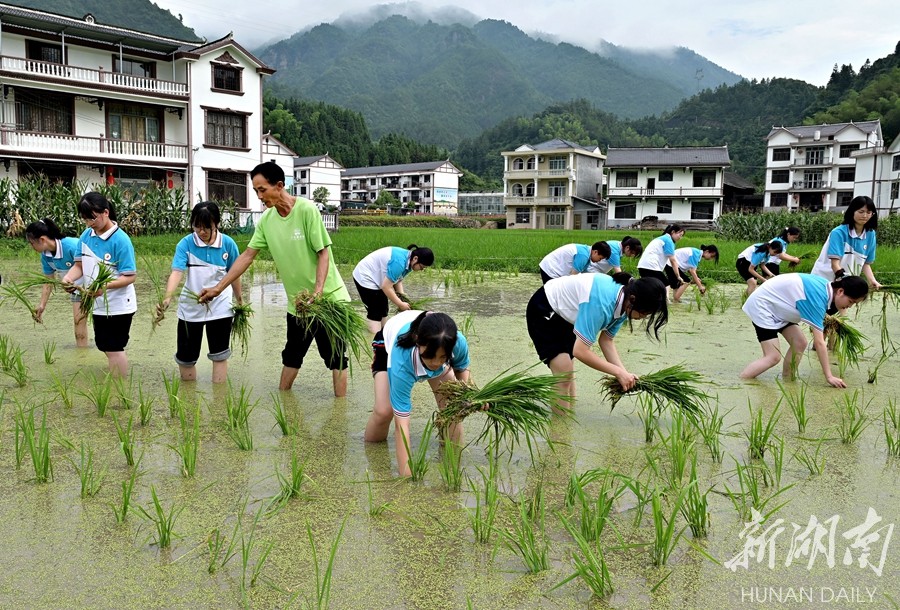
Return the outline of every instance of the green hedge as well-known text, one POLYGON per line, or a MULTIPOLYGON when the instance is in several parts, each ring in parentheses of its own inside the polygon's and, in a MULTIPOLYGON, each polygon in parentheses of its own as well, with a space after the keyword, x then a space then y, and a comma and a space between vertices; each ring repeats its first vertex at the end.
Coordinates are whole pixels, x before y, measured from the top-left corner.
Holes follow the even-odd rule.
POLYGON ((390 215, 371 215, 341 214, 339 221, 339 226, 344 227, 395 227, 418 228, 481 228, 485 223, 475 218, 436 216, 390 215))
MULTIPOLYGON (((774 213, 758 213, 754 214, 732 213, 723 214, 716 220, 716 233, 726 239, 747 242, 755 242, 768 240, 778 235, 788 226, 794 226, 800 229, 800 243, 823 245, 831 230, 842 222, 844 214, 831 212, 784 212, 774 213)), ((877 233, 879 246, 900 247, 900 214, 880 218, 877 233)))

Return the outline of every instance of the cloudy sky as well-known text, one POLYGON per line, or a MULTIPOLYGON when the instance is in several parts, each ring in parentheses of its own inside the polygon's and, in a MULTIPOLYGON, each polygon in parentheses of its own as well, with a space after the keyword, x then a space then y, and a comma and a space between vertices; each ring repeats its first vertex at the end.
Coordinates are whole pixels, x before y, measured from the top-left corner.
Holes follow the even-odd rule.
MULTIPOLYGON (((739 2, 684 0, 644 0, 638 3, 604 2, 597 0, 456 0, 452 5, 480 17, 506 20, 528 33, 544 32, 551 39, 572 42, 593 50, 600 39, 625 47, 640 48, 688 47, 723 67, 749 78, 784 77, 797 78, 818 85, 825 85, 835 64, 850 63, 856 70, 868 59, 874 60, 892 53, 900 37, 900 3, 895 0, 746 0, 739 2)), ((301 2, 294 0, 154 0, 157 5, 183 17, 184 23, 206 38, 216 39, 233 30, 237 40, 251 49, 310 27, 369 9, 374 3, 369 0, 316 0, 301 2)), ((414 10, 436 11, 449 5, 445 0, 420 0, 412 5, 414 10)))

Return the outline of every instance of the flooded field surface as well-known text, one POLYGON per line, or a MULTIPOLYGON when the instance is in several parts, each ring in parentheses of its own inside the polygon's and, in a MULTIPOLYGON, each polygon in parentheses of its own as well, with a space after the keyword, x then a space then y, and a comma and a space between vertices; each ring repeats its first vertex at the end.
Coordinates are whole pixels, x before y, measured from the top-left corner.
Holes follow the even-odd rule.
MULTIPOLYGON (((622 331, 615 342, 626 366, 638 375, 680 363, 705 375, 722 419, 720 463, 692 426, 670 433, 678 419, 663 411, 652 442, 647 443, 637 399, 626 397, 612 410, 600 391, 601 374, 576 363, 578 394, 574 421, 558 420, 551 429, 552 451, 545 441, 535 447, 534 463, 526 448, 501 458, 495 480, 497 496, 493 526, 486 524, 485 481, 490 466, 483 446, 468 446, 462 455, 463 491, 448 492, 440 474, 441 446, 432 439, 423 483, 395 479, 393 442, 365 445, 362 433, 371 408, 373 386, 367 362, 356 363, 347 398, 333 399, 330 373, 311 349, 292 392, 278 392, 286 297, 276 279, 258 271, 247 293, 256 312, 249 354, 230 359, 231 394, 252 389, 252 451, 240 450, 225 426, 228 388, 210 384, 211 363, 201 357, 197 383, 182 383, 173 409, 162 378, 176 374, 174 313, 151 334, 151 287, 139 283, 139 308, 127 350, 134 378, 121 399, 115 389, 103 417, 95 406, 107 359, 95 349, 75 349, 67 297, 54 294, 42 325, 34 325, 21 305, 7 302, 0 310, 0 333, 23 350, 28 377, 23 388, 9 374, 0 376, 2 423, 0 444, 0 607, 55 608, 467 608, 723 608, 764 607, 891 608, 900 597, 900 542, 891 538, 900 513, 897 496, 900 459, 894 458, 884 418, 900 392, 900 368, 895 355, 878 369, 877 383, 866 383, 882 352, 878 325, 882 296, 876 295, 849 318, 868 338, 870 347, 859 367, 846 369, 847 391, 828 388, 813 352, 800 365, 800 380, 777 386, 775 369, 748 383, 737 375, 760 351, 750 323, 740 309, 740 286, 723 286, 727 302, 710 313, 691 302, 672 305, 663 343, 651 342, 640 327, 622 331), (519 501, 544 506, 543 517, 531 519, 537 541, 547 541, 547 569, 531 574, 501 534, 519 522, 519 501), (605 564, 612 593, 598 599, 578 576, 560 586, 575 570, 573 558, 585 558, 562 520, 583 534, 599 531, 599 542, 587 544, 605 564), (708 537, 694 536, 678 506, 680 490, 690 488, 691 455, 696 455, 696 490, 708 500, 708 537), (53 480, 39 484, 34 463, 47 457, 26 441, 30 411, 38 440, 45 412, 53 480), (194 477, 183 477, 183 440, 190 435, 198 408, 200 441, 194 477), (772 430, 762 459, 751 459, 748 437, 754 418, 772 430), (154 493, 166 518, 175 514, 171 546, 159 549, 154 493), (298 494, 277 502, 293 458, 303 470, 298 494), (135 466, 128 465, 118 429, 132 421, 135 466), (99 490, 82 498, 82 479, 91 480, 85 457, 90 450, 99 490), (292 434, 284 436, 272 413, 275 402, 282 403, 292 434), (577 494, 569 480, 587 471, 598 475, 577 494), (802 433, 790 405, 802 402, 808 420, 802 433), (151 405, 149 422, 141 424, 139 387, 151 405), (757 527, 747 527, 753 505, 769 518, 757 527), (130 508, 122 519, 123 486, 133 485, 130 508), (479 521, 487 542, 477 542, 472 520, 479 521), (48 366, 43 351, 53 342, 56 347, 48 366), (687 469, 677 473, 679 447, 687 469), (663 543, 671 520, 670 546, 663 543)), ((511 367, 526 368, 537 361, 525 330, 524 305, 540 283, 537 275, 445 275, 430 271, 405 280, 412 297, 434 296, 431 308, 451 314, 470 337, 473 379, 484 382, 511 367)), ((435 404, 426 384, 418 384, 413 394, 412 445, 416 448, 435 404)), ((900 313, 890 305, 888 327, 900 341, 900 313)), ((484 421, 475 415, 465 421, 470 436, 484 421)))

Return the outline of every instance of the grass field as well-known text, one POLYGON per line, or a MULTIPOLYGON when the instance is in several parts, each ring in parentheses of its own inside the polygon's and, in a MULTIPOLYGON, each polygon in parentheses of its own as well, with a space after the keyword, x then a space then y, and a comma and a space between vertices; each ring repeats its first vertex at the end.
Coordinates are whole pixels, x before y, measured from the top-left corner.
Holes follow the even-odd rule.
MULTIPOLYGON (((620 239, 627 235, 639 238, 644 245, 660 233, 656 231, 534 231, 459 229, 345 227, 333 235, 335 260, 340 265, 353 265, 373 250, 390 245, 405 247, 412 243, 433 249, 436 257, 435 268, 536 273, 540 259, 550 251, 567 243, 591 244, 602 239, 620 239)), ((698 247, 702 244, 716 243, 720 251, 720 265, 704 261, 697 272, 702 277, 724 282, 741 282, 733 264, 738 255, 749 243, 718 240, 714 234, 705 232, 688 232, 677 247, 698 247)), ((180 235, 137 237, 133 239, 138 256, 171 256, 180 235)), ((876 277, 883 283, 900 281, 900 248, 879 248, 877 261, 874 266, 876 277)), ((0 244, 0 258, 23 257, 38 263, 37 257, 24 240, 1 239, 0 244)), ((813 252, 813 259, 803 261, 796 271, 809 272, 822 244, 794 243, 788 253, 797 256, 809 252, 813 252)), ((235 239, 242 251, 249 241, 250 235, 235 235, 235 239)), ((624 259, 624 270, 635 272, 637 259, 624 259)))

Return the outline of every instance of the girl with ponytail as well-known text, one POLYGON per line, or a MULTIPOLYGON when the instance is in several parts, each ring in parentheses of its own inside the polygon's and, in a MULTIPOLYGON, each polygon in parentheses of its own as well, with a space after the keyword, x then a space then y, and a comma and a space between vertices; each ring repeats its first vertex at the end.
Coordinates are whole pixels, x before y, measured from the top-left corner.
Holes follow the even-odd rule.
POLYGON ((352 273, 354 283, 367 312, 367 321, 370 332, 375 333, 383 328, 389 312, 389 301, 393 303, 400 312, 409 310, 410 306, 404 292, 402 280, 412 271, 420 271, 434 264, 434 255, 431 249, 411 244, 405 249, 397 247, 385 247, 370 253, 357 264, 352 273))
POLYGON ((769 257, 766 267, 774 276, 780 274, 780 265, 782 261, 786 261, 790 263, 797 264, 800 262, 800 258, 787 254, 788 245, 799 239, 800 233, 800 229, 796 227, 790 226, 784 228, 780 235, 770 241, 779 241, 782 245, 782 252, 777 255, 769 257))
POLYGON ((760 283, 761 284, 768 278, 776 277, 764 264, 770 257, 780 255, 783 250, 781 242, 774 240, 770 242, 757 243, 748 247, 740 253, 736 262, 736 268, 740 276, 746 281, 747 286, 746 293, 749 297, 760 283))

